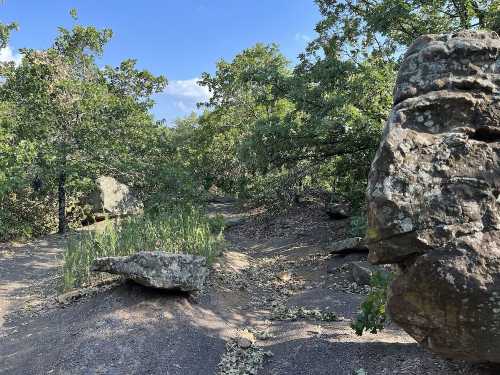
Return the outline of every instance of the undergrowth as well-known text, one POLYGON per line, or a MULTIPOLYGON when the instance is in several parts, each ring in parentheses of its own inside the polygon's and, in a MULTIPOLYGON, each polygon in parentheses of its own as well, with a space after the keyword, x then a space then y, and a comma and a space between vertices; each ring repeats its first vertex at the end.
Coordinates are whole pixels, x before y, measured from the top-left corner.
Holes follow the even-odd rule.
POLYGON ((366 232, 367 228, 367 219, 366 214, 360 213, 362 214, 353 215, 351 218, 351 224, 350 235, 353 237, 365 237, 366 232))
POLYGON ((147 215, 127 218, 119 222, 108 222, 102 231, 91 231, 82 233, 70 238, 64 251, 63 280, 63 289, 66 290, 87 285, 94 277, 90 270, 92 262, 98 257, 113 256, 126 256, 141 251, 163 251, 175 253, 186 253, 205 256, 209 263, 221 252, 223 239, 223 221, 219 218, 208 218, 198 210, 193 208, 172 209, 168 214, 147 215))
POLYGON ((365 300, 361 305, 361 311, 358 315, 355 322, 350 327, 355 330, 357 335, 361 336, 365 330, 373 334, 375 334, 382 330, 388 322, 388 318, 386 311, 387 290, 393 278, 393 274, 391 273, 375 272, 371 278, 371 290, 365 300))

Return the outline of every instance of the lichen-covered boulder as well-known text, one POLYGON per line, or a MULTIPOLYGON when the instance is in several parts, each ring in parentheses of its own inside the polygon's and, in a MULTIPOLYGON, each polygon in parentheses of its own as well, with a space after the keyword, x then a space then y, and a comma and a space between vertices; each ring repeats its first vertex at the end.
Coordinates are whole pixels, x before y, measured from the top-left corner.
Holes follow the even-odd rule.
POLYGON ((500 362, 500 39, 496 33, 463 31, 454 34, 430 35, 419 38, 408 50, 401 65, 396 85, 394 106, 386 125, 380 147, 371 168, 368 190, 368 232, 369 259, 373 263, 398 263, 402 270, 391 287, 388 303, 388 310, 393 320, 424 346, 446 357, 483 362, 500 362))
POLYGON ((84 199, 86 204, 90 204, 93 213, 95 217, 106 216, 110 216, 112 217, 137 214, 141 213, 143 209, 143 205, 141 201, 137 199, 128 186, 122 183, 110 176, 101 176, 96 179, 96 190, 84 199))
POLYGON ((106 257, 95 260, 91 267, 92 271, 109 273, 121 275, 142 285, 162 289, 183 291, 188 292, 201 290, 208 274, 208 269, 205 257, 188 254, 180 254, 168 253, 160 251, 152 252, 139 252, 131 256, 117 257, 106 257))

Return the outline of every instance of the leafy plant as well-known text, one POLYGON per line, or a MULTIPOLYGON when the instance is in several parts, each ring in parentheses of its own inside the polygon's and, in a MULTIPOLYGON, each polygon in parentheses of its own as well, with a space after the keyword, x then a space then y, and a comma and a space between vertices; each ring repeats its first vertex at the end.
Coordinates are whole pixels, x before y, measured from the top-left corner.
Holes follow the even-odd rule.
POLYGON ((125 256, 133 254, 139 251, 160 251, 195 254, 204 256, 210 261, 221 252, 223 240, 221 220, 209 219, 198 210, 190 207, 182 207, 165 214, 126 218, 120 222, 109 222, 103 230, 76 234, 68 240, 67 246, 64 251, 63 280, 65 290, 82 286, 91 282, 95 276, 90 271, 91 264, 97 257, 114 256, 125 256))
POLYGON ((351 226, 350 233, 352 237, 364 237, 366 233, 367 227, 367 218, 365 214, 359 214, 351 217, 351 226))
POLYGON ((375 272, 372 276, 370 284, 371 286, 371 290, 364 302, 361 305, 361 311, 358 315, 355 322, 350 327, 355 330, 356 334, 361 336, 365 330, 373 334, 375 334, 382 330, 388 322, 386 311, 387 290, 393 278, 393 273, 375 272))

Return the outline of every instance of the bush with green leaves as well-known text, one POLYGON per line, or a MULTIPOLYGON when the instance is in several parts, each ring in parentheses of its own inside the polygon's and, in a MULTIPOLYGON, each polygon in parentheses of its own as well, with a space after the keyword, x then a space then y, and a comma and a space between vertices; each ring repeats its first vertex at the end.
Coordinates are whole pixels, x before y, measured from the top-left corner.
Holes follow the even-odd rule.
POLYGON ((365 330, 366 331, 375 334, 382 330, 389 321, 386 311, 387 292, 390 284, 393 278, 393 274, 386 272, 375 272, 372 276, 370 284, 371 284, 371 290, 364 302, 361 305, 361 310, 357 317, 355 322, 350 326, 355 330, 356 334, 361 336, 365 330))
POLYGON ((113 256, 126 256, 141 251, 163 251, 175 253, 187 253, 205 256, 210 263, 221 252, 223 243, 223 222, 218 218, 208 218, 200 210, 190 207, 181 207, 166 213, 126 218, 120 221, 108 222, 103 230, 90 231, 76 234, 70 238, 64 251, 63 280, 63 288, 67 290, 72 288, 84 286, 92 282, 94 278, 90 270, 92 262, 98 257, 113 256))
POLYGON ((351 222, 350 235, 353 237, 365 237, 366 232, 367 228, 367 218, 365 213, 362 213, 354 215, 350 218, 351 222))
POLYGON ((27 239, 45 234, 54 230, 57 228, 56 216, 57 208, 49 195, 41 196, 28 187, 23 189, 18 189, 16 192, 0 193, 0 241, 16 239, 27 239))

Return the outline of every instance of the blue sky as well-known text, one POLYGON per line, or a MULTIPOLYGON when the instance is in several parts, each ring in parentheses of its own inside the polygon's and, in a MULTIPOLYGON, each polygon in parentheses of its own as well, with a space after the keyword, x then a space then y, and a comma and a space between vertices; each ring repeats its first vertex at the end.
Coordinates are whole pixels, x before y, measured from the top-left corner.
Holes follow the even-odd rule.
POLYGON ((170 121, 179 116, 189 114, 195 107, 195 103, 206 98, 208 92, 196 85, 196 79, 204 71, 213 73, 216 61, 221 58, 229 60, 240 51, 257 43, 278 43, 282 52, 293 62, 314 35, 314 27, 320 17, 313 0, 134 0, 5 0, 0 6, 0 22, 18 21, 21 30, 13 34, 8 49, 0 51, 0 60, 17 59, 16 50, 21 47, 42 48, 48 47, 56 35, 58 26, 71 27, 73 22, 69 15, 69 9, 74 8, 78 9, 79 23, 111 28, 114 32, 114 36, 107 49, 101 63, 115 65, 127 58, 136 58, 140 68, 147 69, 156 74, 163 74, 169 79, 169 88, 156 98, 157 104, 153 112, 158 119, 164 118, 170 121))

